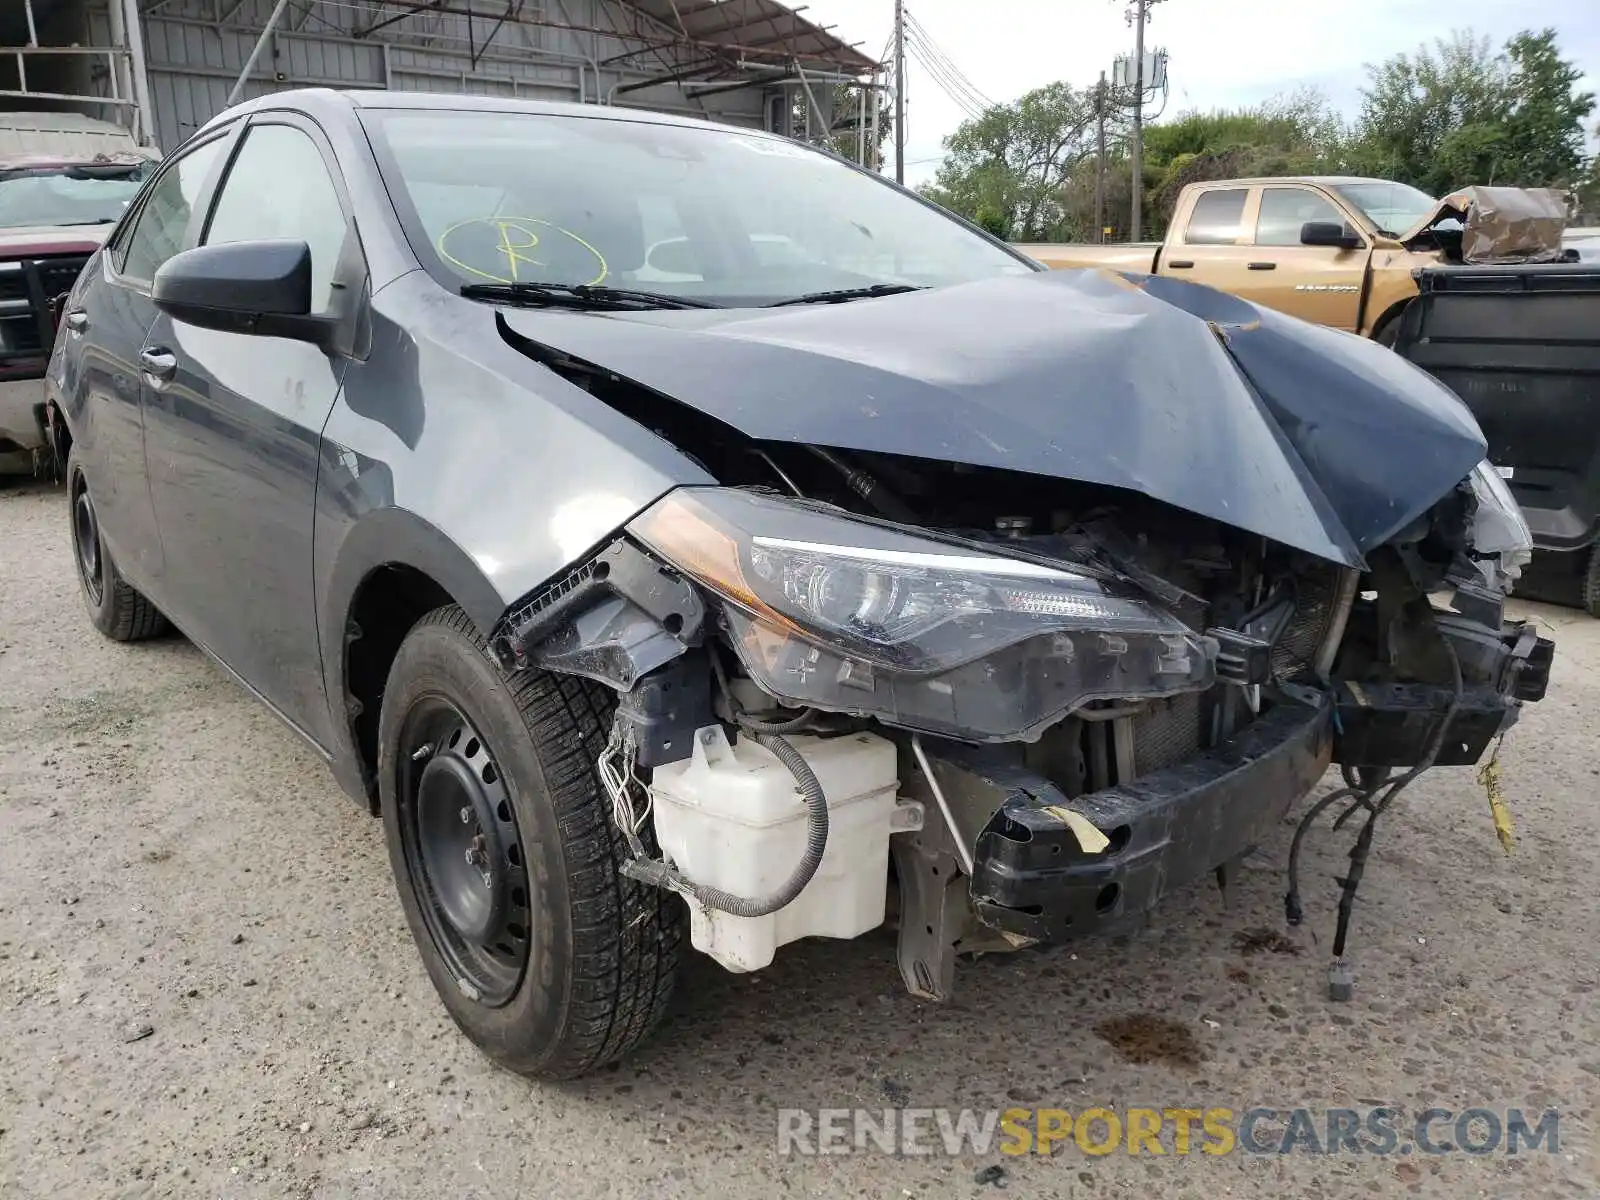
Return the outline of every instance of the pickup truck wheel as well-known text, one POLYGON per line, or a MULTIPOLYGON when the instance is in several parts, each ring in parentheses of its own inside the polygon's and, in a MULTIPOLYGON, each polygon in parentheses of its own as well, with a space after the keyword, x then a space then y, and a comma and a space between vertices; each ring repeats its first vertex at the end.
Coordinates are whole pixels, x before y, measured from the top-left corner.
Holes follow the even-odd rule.
POLYGON ((143 640, 164 633, 169 628, 164 617, 147 598, 123 579, 103 541, 94 497, 75 451, 69 456, 67 471, 71 538, 80 586, 92 625, 106 637, 123 642, 143 640))
POLYGON ((406 918, 430 978, 451 1015, 470 1040, 503 1067, 538 1079, 574 1078, 625 1055, 646 1037, 663 1017, 675 982, 686 914, 678 898, 620 874, 627 849, 610 817, 596 769, 614 703, 608 689, 591 681, 532 670, 508 676, 490 658, 483 639, 459 607, 447 606, 425 616, 402 642, 385 689, 379 728, 380 795, 387 845, 406 918))
POLYGON ((1384 320, 1374 333, 1373 340, 1384 347, 1393 349, 1397 341, 1400 328, 1401 313, 1397 312, 1384 320))
POLYGON ((1586 612, 1593 617, 1600 618, 1600 542, 1596 542, 1589 550, 1587 567, 1585 571, 1582 594, 1582 604, 1586 612))

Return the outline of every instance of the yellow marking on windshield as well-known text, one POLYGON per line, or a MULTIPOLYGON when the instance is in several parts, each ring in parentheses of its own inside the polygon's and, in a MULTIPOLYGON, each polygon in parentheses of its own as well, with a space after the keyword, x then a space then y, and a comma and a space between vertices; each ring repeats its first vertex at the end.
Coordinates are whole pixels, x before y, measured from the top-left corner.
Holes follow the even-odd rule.
POLYGON ((463 272, 491 282, 509 284, 523 280, 549 282, 567 282, 563 280, 541 280, 539 271, 523 273, 524 265, 542 269, 548 265, 544 259, 533 255, 545 245, 539 230, 553 231, 571 240, 592 255, 598 267, 597 274, 581 283, 591 286, 601 283, 610 273, 604 256, 598 249, 574 232, 537 218, 496 216, 469 219, 449 226, 436 239, 435 246, 442 259, 463 272), (464 261, 456 255, 464 252, 459 235, 464 230, 476 230, 481 227, 495 233, 494 252, 504 259, 503 273, 495 273, 464 261))

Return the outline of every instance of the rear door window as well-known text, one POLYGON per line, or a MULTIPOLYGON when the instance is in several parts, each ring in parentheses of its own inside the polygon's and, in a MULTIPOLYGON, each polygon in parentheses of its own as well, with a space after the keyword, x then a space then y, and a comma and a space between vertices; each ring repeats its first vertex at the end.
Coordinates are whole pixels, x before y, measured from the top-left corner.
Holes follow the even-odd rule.
POLYGON ((1229 245, 1237 242, 1242 232, 1241 224, 1248 193, 1248 188, 1211 190, 1202 193, 1197 199, 1186 230, 1184 240, 1188 245, 1229 245))
POLYGON ((141 283, 150 282, 158 268, 182 249, 194 208, 228 138, 219 137, 196 148, 166 166, 146 199, 127 238, 115 251, 114 264, 119 272, 141 283))

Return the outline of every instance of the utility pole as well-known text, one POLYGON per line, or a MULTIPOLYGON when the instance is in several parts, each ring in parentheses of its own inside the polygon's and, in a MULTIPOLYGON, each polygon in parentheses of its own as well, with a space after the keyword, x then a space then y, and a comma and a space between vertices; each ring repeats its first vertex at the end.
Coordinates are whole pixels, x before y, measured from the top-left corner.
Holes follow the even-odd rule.
POLYGON ((1149 0, 1133 0, 1133 18, 1135 29, 1133 114, 1130 150, 1132 195, 1129 241, 1136 242, 1141 241, 1142 178, 1142 115, 1144 84, 1144 32, 1149 0))
POLYGON ((896 0, 894 23, 895 91, 894 133, 896 153, 896 182, 903 185, 904 181, 905 153, 905 66, 904 40, 905 24, 904 0, 896 0))
POLYGON ((1103 244, 1105 236, 1105 182, 1106 160, 1106 114, 1107 88, 1105 72, 1102 70, 1095 95, 1095 107, 1097 130, 1097 147, 1094 212, 1095 232, 1094 242, 1103 244))

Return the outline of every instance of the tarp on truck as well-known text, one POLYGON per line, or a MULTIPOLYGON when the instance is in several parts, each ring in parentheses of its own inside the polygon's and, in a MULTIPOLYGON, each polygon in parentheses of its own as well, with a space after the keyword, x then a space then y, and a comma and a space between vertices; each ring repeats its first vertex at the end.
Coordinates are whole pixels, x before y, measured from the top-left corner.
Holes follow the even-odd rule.
POLYGON ((1443 197, 1433 211, 1401 239, 1407 242, 1449 219, 1462 222, 1461 258, 1468 264, 1488 265, 1556 262, 1563 257, 1562 239, 1568 217, 1567 196, 1557 189, 1492 186, 1470 186, 1443 197))

